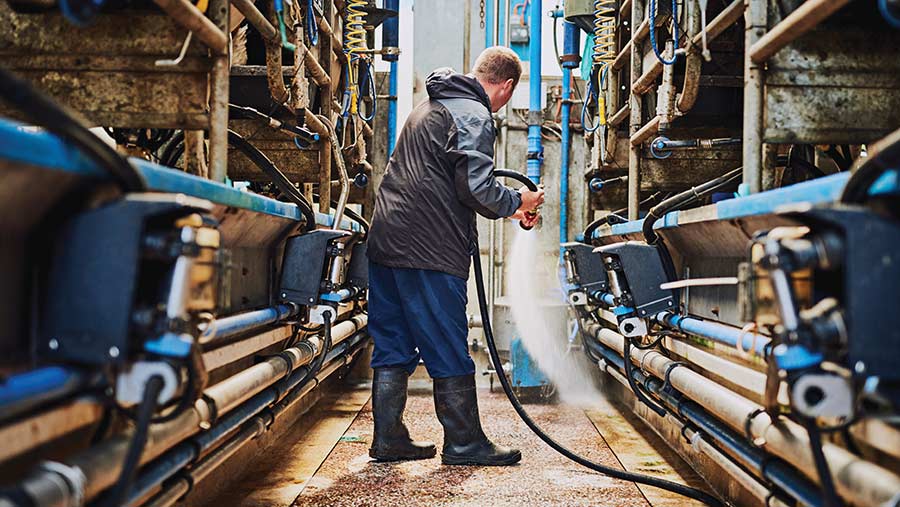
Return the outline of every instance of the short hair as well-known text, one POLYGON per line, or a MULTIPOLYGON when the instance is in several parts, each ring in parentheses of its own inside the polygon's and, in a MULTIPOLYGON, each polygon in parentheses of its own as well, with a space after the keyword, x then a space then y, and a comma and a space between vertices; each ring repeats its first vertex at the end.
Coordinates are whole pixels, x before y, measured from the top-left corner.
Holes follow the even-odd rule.
POLYGON ((518 83, 522 73, 522 66, 518 55, 512 50, 503 46, 494 46, 487 48, 480 54, 475 62, 473 70, 474 74, 480 79, 484 80, 492 84, 499 84, 504 82, 509 79, 513 80, 514 88, 518 83))

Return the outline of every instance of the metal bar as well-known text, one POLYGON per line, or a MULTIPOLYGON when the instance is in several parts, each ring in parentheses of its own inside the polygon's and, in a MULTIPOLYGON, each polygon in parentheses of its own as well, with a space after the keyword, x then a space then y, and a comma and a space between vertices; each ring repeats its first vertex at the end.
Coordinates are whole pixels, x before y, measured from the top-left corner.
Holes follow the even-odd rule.
POLYGON ((847 4, 850 0, 807 0, 763 36, 749 45, 748 53, 750 61, 754 64, 759 64, 763 63, 774 54, 791 42, 804 35, 822 21, 847 4))
MULTIPOLYGON (((211 180, 219 182, 225 182, 227 175, 228 153, 228 134, 230 70, 228 34, 225 34, 226 44, 225 51, 216 54, 213 58, 213 63, 210 75, 209 112, 210 119, 209 136, 209 156, 208 173, 211 180)), ((209 4, 210 21, 225 30, 229 25, 228 20, 230 12, 228 0, 212 0, 209 4)))
MULTIPOLYGON (((741 191, 746 194, 759 192, 762 188, 761 182, 762 168, 762 138, 764 126, 763 116, 764 110, 764 71, 762 67, 751 60, 749 51, 744 57, 744 89, 743 112, 743 181, 741 191)), ((749 1, 749 7, 745 14, 745 48, 750 48, 764 35, 767 24, 767 2, 763 0, 749 1)))
POLYGON ((278 42, 280 47, 280 42, 278 30, 270 23, 254 4, 251 0, 232 0, 231 4, 238 9, 252 25, 259 31, 261 36, 268 42, 278 42))
POLYGON ((220 29, 195 6, 187 0, 153 0, 159 7, 173 18, 181 25, 192 32, 211 50, 218 55, 227 55, 229 43, 228 36, 220 29))
POLYGON ((609 118, 607 122, 609 126, 615 127, 622 123, 630 114, 630 105, 625 105, 609 118))
MULTIPOLYGON (((637 147, 638 151, 642 143, 658 132, 660 121, 660 116, 656 116, 647 123, 648 124, 642 126, 640 129, 631 136, 630 141, 633 150, 637 147)), ((634 218, 629 217, 632 221, 638 217, 634 218)), ((630 186, 630 174, 629 177, 629 188, 630 186)))
POLYGON ((213 68, 211 74, 210 112, 209 157, 209 175, 212 181, 225 182, 227 174, 228 150, 227 132, 228 128, 228 107, 230 78, 229 74, 230 68, 227 54, 214 57, 213 68))
POLYGON ((316 14, 317 25, 320 32, 326 34, 330 40, 333 54, 337 57, 339 61, 346 63, 347 59, 347 55, 343 51, 341 41, 335 33, 330 23, 321 16, 316 14))
MULTIPOLYGON (((632 144, 629 150, 627 202, 628 206, 628 220, 635 220, 639 218, 640 195, 640 171, 641 157, 640 146, 632 144)), ((632 91, 630 95, 630 112, 629 131, 632 137, 639 132, 642 122, 642 104, 640 95, 636 94, 632 91)), ((632 43, 631 50, 631 78, 641 75, 643 55, 640 44, 632 43)), ((642 18, 644 10, 644 2, 640 0, 632 0, 631 15, 631 26, 642 26, 642 18)), ((633 41, 637 36, 636 32, 633 41)), ((649 19, 647 25, 649 29, 649 19)))
POLYGON ((622 50, 618 53, 615 59, 612 64, 612 70, 618 70, 624 66, 628 62, 630 58, 632 42, 630 39, 624 46, 622 50))

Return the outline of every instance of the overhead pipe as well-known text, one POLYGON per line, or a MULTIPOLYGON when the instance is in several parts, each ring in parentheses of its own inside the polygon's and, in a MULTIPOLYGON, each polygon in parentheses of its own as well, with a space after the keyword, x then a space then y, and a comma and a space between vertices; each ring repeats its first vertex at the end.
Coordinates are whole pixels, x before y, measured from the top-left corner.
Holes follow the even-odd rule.
MULTIPOLYGON (((203 427, 213 423, 235 406, 234 399, 248 399, 247 392, 257 393, 288 375, 299 364, 289 364, 296 360, 300 365, 309 363, 313 356, 308 357, 308 345, 299 345, 284 351, 205 390, 203 396, 195 402, 194 406, 169 421, 152 425, 141 460, 142 464, 154 459, 179 442, 195 434, 203 427)), ((131 431, 115 436, 52 467, 40 466, 20 483, 19 488, 38 505, 72 505, 75 498, 82 498, 89 502, 116 482, 131 438, 131 431), (78 482, 84 487, 72 489, 71 474, 84 478, 78 482)), ((332 333, 334 343, 338 344, 367 325, 367 315, 361 314, 334 326, 332 333)), ((317 338, 310 342, 318 349, 317 338)))
POLYGON ((541 84, 542 0, 531 0, 528 6, 529 12, 529 105, 528 128, 527 175, 534 183, 539 185, 541 181, 541 172, 543 160, 543 151, 541 135, 541 128, 543 117, 543 112, 541 106, 541 84))
MULTIPOLYGON (((564 20, 563 25, 564 29, 563 54, 561 58, 562 71, 561 124, 561 163, 559 207, 560 205, 559 226, 559 238, 560 244, 568 243, 568 205, 568 188, 571 141, 570 114, 570 102, 572 87, 572 69, 579 65, 580 31, 578 27, 564 20)), ((560 254, 560 264, 564 257, 560 254)))
MULTIPOLYGON (((384 49, 392 48, 398 51, 382 53, 382 60, 390 62, 388 100, 387 154, 389 158, 393 152, 396 141, 398 98, 398 64, 399 41, 399 15, 395 17, 387 17, 382 26, 382 45, 384 49)), ((384 0, 384 9, 393 10, 399 12, 399 0, 384 0)))
MULTIPOLYGON (((774 422, 760 405, 716 383, 687 367, 676 367, 676 362, 654 350, 643 350, 632 348, 632 361, 640 366, 642 370, 667 381, 669 386, 695 402, 735 431, 744 432, 763 449, 791 463, 808 478, 818 482, 816 467, 811 451, 809 437, 805 429, 793 421, 783 417, 774 422)), ((822 449, 833 476, 838 493, 851 503, 866 507, 875 507, 897 500, 897 495, 900 490, 900 477, 876 464, 863 460, 842 447, 826 442, 822 449)), ((623 354, 625 337, 611 330, 590 322, 584 329, 591 329, 595 338, 618 353, 623 354)))

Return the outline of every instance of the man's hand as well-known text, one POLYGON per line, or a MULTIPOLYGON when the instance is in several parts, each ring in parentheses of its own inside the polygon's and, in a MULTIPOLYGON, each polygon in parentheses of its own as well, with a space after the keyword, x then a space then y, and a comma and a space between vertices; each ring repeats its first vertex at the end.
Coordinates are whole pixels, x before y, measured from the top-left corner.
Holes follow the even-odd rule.
POLYGON ((513 215, 508 218, 520 220, 523 227, 527 228, 531 228, 535 226, 539 220, 540 216, 540 212, 538 211, 533 212, 530 210, 526 211, 519 208, 513 215))
POLYGON ((544 190, 540 188, 537 192, 528 190, 527 187, 523 187, 519 190, 522 202, 517 211, 532 211, 537 209, 544 201, 544 190))

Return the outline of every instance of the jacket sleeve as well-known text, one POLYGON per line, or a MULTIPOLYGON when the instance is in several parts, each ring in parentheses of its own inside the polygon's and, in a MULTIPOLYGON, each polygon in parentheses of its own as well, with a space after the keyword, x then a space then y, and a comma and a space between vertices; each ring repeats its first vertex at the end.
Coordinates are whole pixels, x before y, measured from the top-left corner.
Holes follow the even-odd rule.
POLYGON ((454 162, 454 176, 457 195, 461 202, 486 218, 495 219, 512 216, 521 205, 521 197, 518 191, 503 185, 494 177, 493 148, 495 136, 492 120, 480 118, 461 125, 455 125, 457 132, 455 146, 451 146, 449 155, 454 162))

